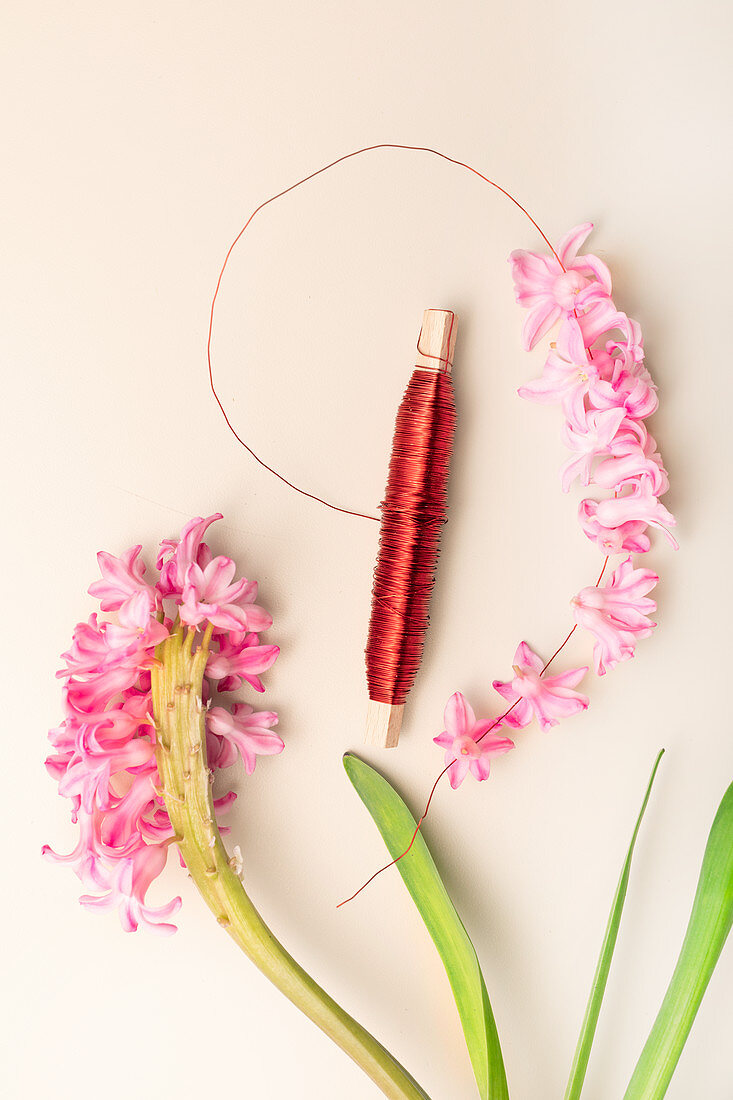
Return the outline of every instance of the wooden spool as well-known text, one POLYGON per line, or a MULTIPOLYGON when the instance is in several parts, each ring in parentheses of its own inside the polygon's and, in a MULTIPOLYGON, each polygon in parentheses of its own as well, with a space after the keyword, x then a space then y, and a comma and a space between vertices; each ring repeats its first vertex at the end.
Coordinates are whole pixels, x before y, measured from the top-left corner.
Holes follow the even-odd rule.
MULTIPOLYGON (((415 363, 415 370, 442 370, 450 374, 452 368, 457 330, 457 321, 452 311, 429 309, 424 311, 422 328, 418 342, 418 352, 415 363)), ((404 712, 404 705, 370 699, 368 703, 365 742, 376 747, 395 747, 398 743, 404 712)))

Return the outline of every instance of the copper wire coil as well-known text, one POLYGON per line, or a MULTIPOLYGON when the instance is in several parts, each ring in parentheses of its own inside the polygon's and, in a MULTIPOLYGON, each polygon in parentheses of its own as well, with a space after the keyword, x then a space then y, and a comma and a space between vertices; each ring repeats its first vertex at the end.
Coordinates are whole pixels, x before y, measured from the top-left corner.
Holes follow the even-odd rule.
POLYGON ((441 528, 447 519, 447 487, 456 416, 452 380, 446 371, 417 368, 413 373, 397 413, 385 500, 381 506, 380 550, 374 574, 370 625, 366 649, 367 678, 370 700, 398 705, 403 704, 412 686, 421 661, 429 618, 429 602, 435 580, 441 528))

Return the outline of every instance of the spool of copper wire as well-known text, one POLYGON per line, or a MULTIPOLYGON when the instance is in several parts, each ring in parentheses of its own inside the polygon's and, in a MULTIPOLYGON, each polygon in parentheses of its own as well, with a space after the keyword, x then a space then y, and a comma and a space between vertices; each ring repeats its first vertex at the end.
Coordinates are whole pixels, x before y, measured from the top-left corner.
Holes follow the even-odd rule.
POLYGON ((447 487, 455 424, 455 408, 451 372, 457 327, 454 313, 442 310, 425 310, 419 342, 417 361, 397 414, 386 493, 381 508, 380 548, 375 570, 366 658, 369 693, 366 739, 371 744, 393 748, 398 742, 405 702, 420 665, 429 618, 429 603, 435 580, 441 529, 447 518, 447 487))

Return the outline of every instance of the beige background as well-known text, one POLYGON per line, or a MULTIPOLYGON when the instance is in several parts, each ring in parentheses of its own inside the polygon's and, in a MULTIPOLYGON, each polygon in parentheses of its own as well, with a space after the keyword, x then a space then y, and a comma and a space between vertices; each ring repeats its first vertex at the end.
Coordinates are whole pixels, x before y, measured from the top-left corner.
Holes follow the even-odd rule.
MULTIPOLYGON (((216 348, 217 380, 244 437, 287 476, 352 508, 374 509, 383 489, 394 412, 408 373, 423 307, 450 306, 461 315, 456 374, 460 420, 446 536, 427 654, 396 753, 362 752, 363 654, 377 529, 299 499, 254 464, 228 434, 207 391, 204 352, 208 304, 223 253, 254 204, 336 156, 372 141, 424 142, 471 162, 516 192, 555 239, 577 221, 595 219, 594 247, 613 267, 618 305, 641 320, 662 406, 652 424, 670 472, 681 552, 657 540, 649 561, 660 573, 658 634, 606 679, 587 678, 591 709, 547 735, 530 728, 485 784, 440 790, 425 833, 480 954, 501 1033, 513 1099, 561 1097, 616 877, 655 751, 668 748, 643 833, 587 1086, 588 1100, 620 1097, 678 955, 710 822, 733 769, 730 727, 730 309, 729 4, 722 2, 459 3, 89 3, 6 5, 0 62, 4 137, 2 338, 5 378, 4 847, 2 1075, 11 1098, 257 1096, 367 1100, 378 1095, 369 1081, 241 959, 173 866, 152 897, 185 896, 179 935, 163 942, 80 910, 76 878, 39 860, 42 842, 67 851, 75 834, 43 768, 46 729, 60 719, 60 686, 53 676, 74 622, 90 613, 96 550, 155 544, 196 513, 225 512, 212 541, 259 581, 283 651, 264 697, 279 713, 288 751, 234 781, 242 794, 232 821, 253 899, 294 954, 413 1071, 435 1100, 472 1097, 472 1078, 446 979, 396 874, 383 876, 357 903, 337 912, 334 904, 384 860, 375 831, 341 770, 341 752, 354 748, 386 771, 418 810, 441 760, 432 744, 448 694, 461 688, 485 714, 521 637, 547 655, 568 629, 570 596, 596 576, 597 553, 576 528, 577 495, 561 496, 557 470, 563 459, 557 412, 520 402, 515 387, 541 369, 541 354, 524 355, 506 259, 511 248, 537 246, 537 234, 505 200, 457 169, 417 155, 382 153, 351 162, 264 213, 236 255, 223 294, 216 348)), ((669 1097, 729 1098, 732 953, 729 945, 695 1026, 669 1097)), ((567 662, 587 660, 591 647, 577 636, 567 662)))

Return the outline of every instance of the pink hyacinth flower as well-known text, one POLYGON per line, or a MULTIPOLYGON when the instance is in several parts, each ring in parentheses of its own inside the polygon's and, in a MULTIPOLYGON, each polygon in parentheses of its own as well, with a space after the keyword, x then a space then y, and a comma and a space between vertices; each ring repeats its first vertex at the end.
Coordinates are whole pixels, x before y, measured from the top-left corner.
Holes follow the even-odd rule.
POLYGON ((69 761, 64 775, 59 782, 59 794, 64 797, 79 797, 81 808, 87 813, 92 813, 96 804, 101 810, 109 810, 117 794, 111 785, 113 775, 146 764, 154 754, 154 746, 151 742, 138 738, 126 740, 105 736, 106 729, 104 721, 97 724, 81 726, 76 739, 76 749, 69 761))
POLYGON ((222 692, 235 690, 244 680, 257 691, 263 693, 264 687, 258 674, 270 668, 279 654, 279 647, 270 645, 260 645, 257 633, 231 632, 219 637, 219 653, 211 652, 207 663, 206 674, 210 679, 218 681, 217 691, 222 692))
POLYGON ((634 569, 630 556, 615 569, 608 585, 584 588, 572 601, 575 620, 582 627, 592 633, 596 640, 594 655, 596 671, 602 675, 622 661, 633 657, 637 640, 649 636, 656 624, 647 616, 656 610, 656 603, 647 597, 647 593, 655 586, 659 579, 656 573, 648 569, 634 569))
POLYGON ((176 931, 176 926, 164 922, 181 908, 181 898, 177 897, 165 905, 156 908, 145 905, 145 897, 150 884, 162 871, 166 863, 168 849, 164 846, 142 844, 130 856, 119 861, 110 875, 109 882, 109 893, 101 897, 82 896, 79 901, 87 908, 101 910, 117 908, 122 926, 125 931, 136 931, 140 924, 161 935, 170 935, 176 931))
POLYGON ((152 613, 155 603, 150 603, 147 592, 136 592, 117 611, 117 623, 111 622, 105 624, 105 634, 111 646, 120 654, 124 653, 138 665, 143 664, 142 652, 153 649, 168 636, 168 628, 154 617, 152 613))
POLYGON ((243 578, 233 583, 237 567, 231 559, 221 556, 211 560, 203 569, 196 563, 191 564, 187 571, 183 588, 180 613, 181 621, 192 627, 206 620, 222 631, 238 631, 252 629, 266 629, 271 623, 270 617, 260 608, 249 602, 250 582, 243 578))
POLYGON ((216 513, 206 518, 196 517, 185 525, 178 540, 170 539, 162 540, 156 564, 161 574, 157 586, 162 596, 167 597, 181 595, 189 567, 194 564, 204 567, 211 559, 211 552, 207 544, 203 543, 203 537, 211 523, 223 518, 221 513, 216 513))
POLYGON ((562 434, 563 440, 568 448, 575 452, 575 456, 567 461, 561 469, 561 479, 563 492, 568 492, 575 478, 579 476, 583 486, 590 483, 593 464, 595 459, 608 454, 614 439, 625 416, 624 408, 614 408, 608 410, 583 412, 582 417, 577 426, 568 421, 563 425, 562 434))
POLYGON ((599 368, 612 365, 608 356, 590 358, 587 352, 579 322, 574 316, 569 316, 563 322, 546 361, 542 376, 519 388, 518 393, 522 398, 545 404, 561 403, 568 419, 575 424, 583 423, 585 409, 584 398, 604 377, 599 368))
POLYGON ((588 671, 587 666, 553 676, 542 676, 543 663, 541 658, 523 641, 516 650, 513 667, 515 677, 509 682, 494 681, 493 686, 503 698, 513 705, 513 709, 504 717, 504 723, 513 728, 521 728, 528 725, 535 716, 542 730, 548 730, 562 718, 568 717, 588 707, 589 699, 574 689, 588 671))
POLYGON ((118 799, 116 806, 106 814, 100 826, 100 836, 105 845, 115 849, 125 849, 135 845, 143 831, 143 821, 156 812, 156 785, 159 781, 154 760, 149 768, 135 775, 132 784, 124 796, 118 799))
POLYGON ((61 655, 67 666, 56 673, 57 677, 62 678, 92 674, 105 667, 113 654, 106 638, 106 624, 100 624, 96 614, 92 614, 86 622, 78 623, 74 629, 70 648, 61 655))
POLYGON ((207 716, 207 730, 221 740, 216 763, 220 767, 228 767, 235 762, 237 751, 241 754, 247 774, 251 775, 255 768, 257 755, 276 755, 283 751, 284 743, 278 735, 270 732, 270 728, 277 723, 277 715, 272 712, 254 712, 254 708, 246 704, 235 704, 230 712, 220 707, 210 707, 207 716))
POLYGON ((143 593, 147 596, 150 608, 154 607, 156 602, 156 590, 144 581, 145 565, 138 558, 143 546, 138 545, 129 549, 118 558, 104 551, 98 552, 97 557, 103 579, 94 582, 88 589, 88 593, 99 600, 102 612, 115 612, 133 596, 143 593))
POLYGON ((678 544, 667 528, 676 525, 675 518, 656 497, 651 478, 645 474, 626 486, 630 490, 621 495, 599 502, 596 511, 598 522, 606 528, 615 528, 627 523, 641 521, 648 525, 657 527, 661 529, 674 549, 678 549, 678 544))
POLYGON ((491 758, 508 752, 515 746, 511 740, 488 732, 499 723, 495 720, 477 721, 473 710, 463 695, 458 691, 452 695, 447 704, 444 713, 445 730, 432 740, 445 749, 445 764, 449 766, 448 773, 451 787, 457 789, 469 772, 480 782, 489 778, 491 758))
POLYGON ((658 407, 657 389, 644 365, 626 356, 628 365, 616 359, 612 380, 599 383, 590 396, 591 404, 597 408, 623 407, 630 420, 642 420, 653 414, 658 407))
POLYGON ((524 347, 529 351, 561 318, 594 306, 600 300, 608 299, 612 291, 611 277, 606 265, 594 255, 577 256, 578 250, 592 230, 592 223, 585 223, 569 231, 557 246, 557 255, 543 255, 523 250, 512 251, 510 258, 517 302, 529 310, 522 333, 524 347))
POLYGON ((77 624, 70 649, 62 655, 68 666, 56 674, 60 677, 99 676, 106 672, 116 685, 111 694, 135 683, 140 664, 152 659, 151 650, 168 635, 168 629, 151 616, 152 607, 145 592, 138 592, 127 600, 118 610, 118 623, 109 622, 99 623, 95 614, 91 615, 88 622, 77 624), (130 679, 128 683, 117 682, 126 677, 130 679))
POLYGON ((643 521, 629 521, 614 528, 604 527, 597 519, 598 501, 589 498, 582 501, 579 507, 579 519, 582 530, 591 541, 597 544, 606 556, 624 552, 645 553, 649 551, 651 544, 649 537, 645 533, 648 525, 643 521))
POLYGON ((272 625, 272 618, 263 608, 256 604, 258 585, 255 581, 247 581, 243 592, 238 601, 238 605, 244 613, 247 631, 257 633, 269 629, 272 625))
POLYGON ((656 450, 656 443, 653 437, 643 429, 643 425, 625 420, 613 442, 608 456, 596 466, 593 477, 594 483, 601 487, 619 491, 628 483, 644 476, 649 478, 650 487, 654 496, 659 497, 669 489, 669 482, 661 457, 656 450), (624 430, 627 425, 633 425, 633 430, 624 430))
POLYGON ((87 679, 79 679, 72 676, 64 691, 65 706, 70 710, 95 714, 116 700, 120 694, 132 687, 139 672, 124 666, 107 668, 102 672, 87 679))

